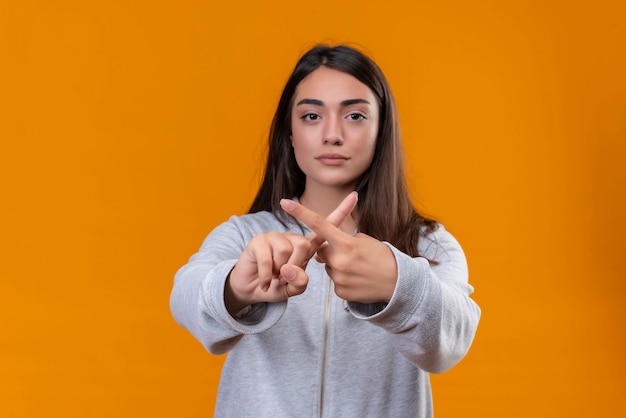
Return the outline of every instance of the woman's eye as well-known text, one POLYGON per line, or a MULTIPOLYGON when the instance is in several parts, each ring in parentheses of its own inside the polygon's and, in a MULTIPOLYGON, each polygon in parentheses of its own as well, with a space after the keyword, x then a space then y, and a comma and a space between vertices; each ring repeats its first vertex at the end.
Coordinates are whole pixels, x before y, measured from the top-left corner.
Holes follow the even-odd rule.
POLYGON ((303 120, 312 121, 317 120, 319 117, 319 115, 311 113, 307 114, 305 114, 302 118, 303 120))
POLYGON ((355 121, 363 120, 366 119, 365 116, 359 113, 353 113, 349 115, 348 114, 349 119, 355 121))

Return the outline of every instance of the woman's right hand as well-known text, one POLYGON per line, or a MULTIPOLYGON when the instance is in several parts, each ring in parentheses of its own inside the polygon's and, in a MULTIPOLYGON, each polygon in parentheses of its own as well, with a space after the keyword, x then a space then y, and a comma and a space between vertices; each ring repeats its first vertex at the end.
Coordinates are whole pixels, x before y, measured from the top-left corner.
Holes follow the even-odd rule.
POLYGON ((305 290, 308 283, 308 277, 302 268, 306 263, 306 259, 311 247, 311 243, 306 237, 292 233, 269 232, 255 236, 247 245, 230 274, 225 291, 226 305, 231 315, 236 313, 246 306, 261 302, 274 302, 284 300, 291 296, 299 295, 305 290))
MULTIPOLYGON (((257 235, 248 243, 230 274, 225 287, 225 303, 230 314, 234 315, 246 306, 261 302, 277 302, 304 293, 308 284, 308 276, 305 272, 306 264, 324 241, 314 233, 304 236, 291 232, 281 233, 274 231, 257 235)), ((326 219, 338 227, 351 213, 357 202, 357 193, 352 191, 326 219)))

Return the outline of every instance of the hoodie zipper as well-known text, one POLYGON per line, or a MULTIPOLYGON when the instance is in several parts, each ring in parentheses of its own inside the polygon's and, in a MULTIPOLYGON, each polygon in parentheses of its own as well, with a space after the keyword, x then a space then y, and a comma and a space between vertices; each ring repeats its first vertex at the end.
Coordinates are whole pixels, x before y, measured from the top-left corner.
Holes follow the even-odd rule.
POLYGON ((327 349, 329 329, 330 312, 331 302, 332 282, 329 278, 328 283, 327 296, 325 312, 324 332, 324 336, 322 358, 321 371, 320 394, 320 399, 319 414, 320 418, 323 416, 324 400, 325 377, 327 357, 327 349))

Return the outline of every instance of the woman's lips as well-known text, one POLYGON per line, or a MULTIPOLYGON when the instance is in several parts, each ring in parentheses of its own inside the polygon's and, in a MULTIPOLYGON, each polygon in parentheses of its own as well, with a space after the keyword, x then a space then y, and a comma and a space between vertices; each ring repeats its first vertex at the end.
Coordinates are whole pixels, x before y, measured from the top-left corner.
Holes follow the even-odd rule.
POLYGON ((322 154, 315 158, 320 162, 325 165, 331 165, 333 166, 342 164, 350 158, 340 154, 322 154))

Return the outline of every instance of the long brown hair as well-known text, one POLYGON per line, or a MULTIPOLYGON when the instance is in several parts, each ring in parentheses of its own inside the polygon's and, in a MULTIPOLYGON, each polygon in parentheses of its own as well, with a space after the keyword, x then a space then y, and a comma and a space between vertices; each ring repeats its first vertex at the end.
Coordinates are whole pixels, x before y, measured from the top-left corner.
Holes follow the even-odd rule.
POLYGON ((377 98, 380 117, 376 147, 372 163, 360 178, 356 189, 359 194, 357 210, 358 230, 380 240, 389 242, 400 250, 412 256, 419 256, 417 244, 420 237, 435 230, 438 223, 419 214, 412 203, 405 178, 404 157, 395 102, 386 78, 378 66, 368 57, 354 48, 343 45, 335 46, 317 45, 304 54, 297 63, 284 88, 274 115, 269 135, 269 149, 263 181, 248 213, 270 211, 284 224, 293 219, 280 208, 279 201, 283 198, 299 197, 304 193, 305 175, 298 166, 290 140, 291 130, 291 111, 297 86, 309 73, 322 66, 348 73, 370 88, 377 98))

